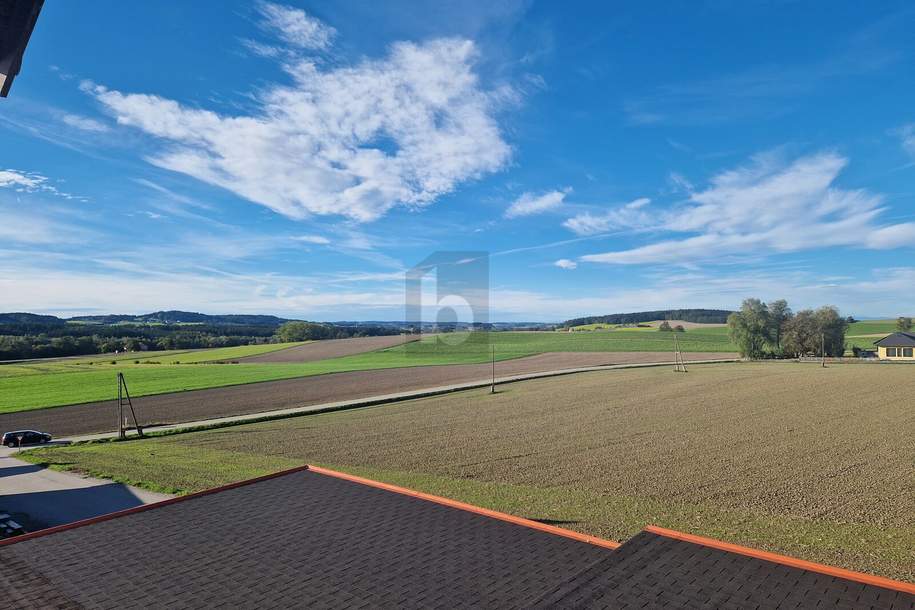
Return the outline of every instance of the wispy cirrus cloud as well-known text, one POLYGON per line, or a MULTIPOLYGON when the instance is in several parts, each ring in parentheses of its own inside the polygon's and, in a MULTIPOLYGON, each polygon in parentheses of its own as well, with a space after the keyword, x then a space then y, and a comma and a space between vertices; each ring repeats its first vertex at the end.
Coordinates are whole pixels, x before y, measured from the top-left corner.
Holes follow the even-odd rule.
POLYGON ((61 116, 61 121, 65 124, 69 126, 83 131, 95 133, 106 133, 111 129, 103 123, 95 119, 75 114, 68 113, 61 116))
POLYGON ((0 170, 0 187, 4 187, 27 190, 27 191, 38 190, 47 182, 47 178, 39 174, 28 172, 24 172, 11 169, 0 170))
POLYGON ((503 215, 507 218, 514 218, 534 215, 558 208, 563 202, 566 196, 572 191, 569 187, 561 190, 556 190, 540 193, 526 192, 519 196, 507 209, 503 215))
POLYGON ((905 125, 904 125, 895 130, 896 135, 900 138, 900 142, 904 150, 915 160, 915 123, 910 123, 905 125))
POLYGON ((655 214, 656 222, 648 227, 658 231, 692 233, 690 237, 666 240, 630 249, 582 256, 583 261, 616 264, 641 264, 686 262, 844 246, 878 249, 889 249, 911 245, 915 240, 915 222, 889 224, 879 221, 885 210, 882 197, 864 189, 846 190, 833 184, 849 160, 833 152, 821 152, 785 162, 775 153, 756 156, 749 165, 720 173, 712 179, 709 188, 691 193, 686 205, 668 212, 655 214))
POLYGON ((620 207, 603 213, 597 213, 585 212, 570 218, 563 222, 563 226, 581 236, 589 236, 620 229, 638 229, 650 226, 657 221, 644 208, 650 204, 651 200, 647 198, 639 198, 620 207))
POLYGON ((86 201, 87 198, 69 193, 58 189, 51 181, 48 177, 36 172, 24 171, 13 169, 7 169, 5 170, 0 170, 0 188, 9 188, 16 192, 25 193, 44 193, 70 200, 86 201))
POLYGON ((261 18, 261 26, 277 35, 283 41, 296 48, 310 50, 323 50, 329 48, 336 34, 336 29, 309 15, 303 10, 281 4, 261 1, 255 4, 261 18))
POLYGON ((578 265, 575 261, 568 259, 559 259, 553 263, 556 267, 567 270, 572 270, 576 269, 578 265))
POLYGON ((631 97, 623 103, 623 110, 630 123, 636 125, 671 124, 710 124, 723 123, 755 117, 773 117, 785 114, 795 109, 799 99, 833 82, 882 70, 900 58, 898 53, 875 46, 863 37, 856 37, 847 42, 845 51, 820 59, 791 65, 777 64, 756 65, 739 72, 688 81, 662 84, 640 96, 631 97))
POLYGON ((301 235, 292 237, 293 240, 305 243, 313 244, 318 245, 326 245, 332 243, 329 239, 323 236, 317 235, 301 235))
POLYGON ((146 158, 153 164, 229 190, 295 220, 314 215, 340 215, 359 222, 374 221, 396 206, 425 207, 462 183, 505 168, 512 150, 503 138, 495 113, 514 96, 504 89, 484 90, 474 67, 478 53, 473 41, 453 38, 394 43, 385 57, 326 68, 300 52, 329 47, 334 30, 299 10, 266 3, 260 9, 269 28, 286 44, 283 66, 292 84, 269 84, 256 96, 256 112, 232 116, 188 106, 158 95, 125 93, 87 82, 82 85, 120 124, 134 127, 162 141, 164 147, 146 158))

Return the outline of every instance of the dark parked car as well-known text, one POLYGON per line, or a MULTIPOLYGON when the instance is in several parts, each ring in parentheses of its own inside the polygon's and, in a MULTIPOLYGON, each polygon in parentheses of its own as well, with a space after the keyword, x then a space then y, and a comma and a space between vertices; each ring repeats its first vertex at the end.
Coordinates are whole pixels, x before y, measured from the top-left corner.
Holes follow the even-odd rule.
POLYGON ((32 430, 23 430, 19 431, 8 432, 3 435, 0 443, 9 447, 17 447, 21 445, 39 444, 49 442, 53 439, 50 434, 32 430))

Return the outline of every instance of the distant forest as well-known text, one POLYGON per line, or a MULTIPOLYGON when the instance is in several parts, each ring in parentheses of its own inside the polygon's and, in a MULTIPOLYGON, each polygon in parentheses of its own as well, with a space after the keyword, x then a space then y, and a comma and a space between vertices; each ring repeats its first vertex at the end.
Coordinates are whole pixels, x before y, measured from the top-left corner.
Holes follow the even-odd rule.
MULTIPOLYGON (((189 312, 169 311, 134 316, 126 315, 82 316, 66 319, 50 316, 25 313, 0 313, 0 361, 85 355, 123 351, 194 349, 277 342, 281 341, 278 332, 285 324, 295 322, 273 316, 249 315, 209 315, 189 312)), ((338 338, 398 334, 401 328, 377 325, 341 325, 308 323, 313 335, 311 339, 338 338)))
POLYGON ((674 310, 663 310, 613 314, 609 315, 583 317, 569 320, 563 323, 562 327, 570 327, 591 324, 633 324, 658 320, 678 320, 696 323, 710 323, 722 324, 727 323, 728 316, 733 312, 729 310, 707 309, 676 309, 674 310))

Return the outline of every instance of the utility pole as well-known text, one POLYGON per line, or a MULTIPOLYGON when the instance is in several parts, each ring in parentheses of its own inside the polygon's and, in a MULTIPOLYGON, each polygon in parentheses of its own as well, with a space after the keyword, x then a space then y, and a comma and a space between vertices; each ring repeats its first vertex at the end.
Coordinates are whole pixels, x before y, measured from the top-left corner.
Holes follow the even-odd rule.
POLYGON ((825 333, 821 333, 821 347, 822 367, 826 369, 826 365, 825 342, 825 333))
POLYGON ((677 336, 676 331, 673 331, 675 363, 675 372, 688 372, 686 365, 685 360, 679 347, 678 337, 677 336))
POLYGON ((118 372, 117 374, 118 386, 118 438, 122 440, 125 438, 123 411, 123 401, 122 378, 122 373, 118 372))
POLYGON ((122 372, 117 373, 118 381, 118 399, 119 439, 123 441, 126 437, 126 419, 124 415, 123 404, 124 397, 126 397, 137 433, 141 438, 144 434, 141 426, 139 425, 126 382, 122 372))
POLYGON ((494 345, 491 345, 491 394, 495 394, 495 366, 494 349, 494 345))

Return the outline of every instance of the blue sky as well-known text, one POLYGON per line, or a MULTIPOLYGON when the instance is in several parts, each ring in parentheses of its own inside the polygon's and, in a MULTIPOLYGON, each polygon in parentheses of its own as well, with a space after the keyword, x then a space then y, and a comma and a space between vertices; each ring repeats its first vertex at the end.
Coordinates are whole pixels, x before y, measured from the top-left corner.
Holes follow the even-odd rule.
POLYGON ((65 314, 183 309, 213 313, 258 312, 321 320, 402 320, 405 271, 439 250, 489 253, 491 320, 553 320, 583 315, 678 307, 737 307, 743 297, 786 298, 797 308, 830 303, 859 318, 911 314, 915 267, 915 9, 903 2, 768 3, 580 4, 574 11, 551 2, 183 2, 46 2, 10 97, 0 102, 0 309, 65 314))

